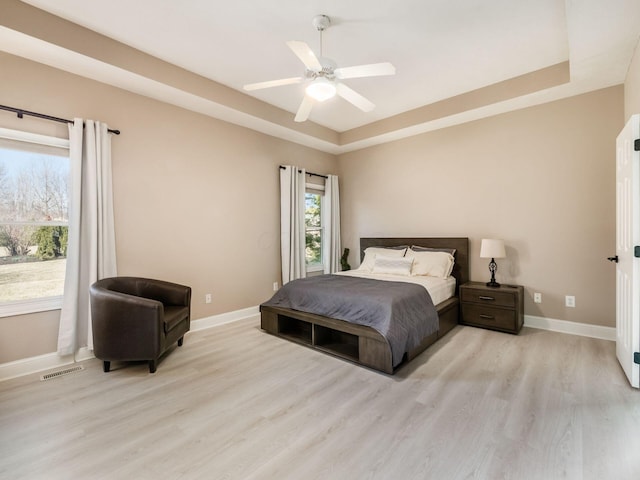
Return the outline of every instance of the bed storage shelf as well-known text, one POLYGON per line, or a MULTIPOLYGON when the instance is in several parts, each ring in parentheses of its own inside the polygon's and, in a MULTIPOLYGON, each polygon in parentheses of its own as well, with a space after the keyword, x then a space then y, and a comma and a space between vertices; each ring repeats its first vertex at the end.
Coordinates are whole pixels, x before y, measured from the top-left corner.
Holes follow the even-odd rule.
POLYGON ((312 344, 312 326, 310 323, 283 315, 278 320, 278 334, 283 337, 299 343, 308 344, 312 344))
POLYGON ((329 328, 317 323, 313 325, 313 345, 319 349, 351 360, 359 361, 359 337, 356 335, 329 328))

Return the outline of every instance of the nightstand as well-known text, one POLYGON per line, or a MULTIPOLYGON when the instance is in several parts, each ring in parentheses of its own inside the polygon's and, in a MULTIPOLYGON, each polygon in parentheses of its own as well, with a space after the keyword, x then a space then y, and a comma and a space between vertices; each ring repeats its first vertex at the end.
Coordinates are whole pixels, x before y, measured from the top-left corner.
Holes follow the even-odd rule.
POLYGON ((522 327, 524 318, 524 287, 516 285, 502 285, 496 288, 489 287, 481 282, 470 282, 460 285, 461 324, 469 325, 517 334, 522 327))

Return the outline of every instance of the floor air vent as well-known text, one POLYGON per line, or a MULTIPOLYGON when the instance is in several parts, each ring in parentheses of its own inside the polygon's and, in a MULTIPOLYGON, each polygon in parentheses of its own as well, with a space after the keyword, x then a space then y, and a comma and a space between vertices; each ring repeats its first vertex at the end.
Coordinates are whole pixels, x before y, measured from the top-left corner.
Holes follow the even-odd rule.
POLYGON ((85 368, 82 366, 76 366, 46 374, 45 374, 40 377, 41 381, 51 380, 52 379, 79 371, 83 370, 85 368))

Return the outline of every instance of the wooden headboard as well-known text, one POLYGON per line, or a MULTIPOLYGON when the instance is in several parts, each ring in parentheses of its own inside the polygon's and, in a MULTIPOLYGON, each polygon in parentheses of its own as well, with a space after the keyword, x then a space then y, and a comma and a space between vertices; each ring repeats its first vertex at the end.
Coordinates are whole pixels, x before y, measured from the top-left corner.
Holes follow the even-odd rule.
POLYGON ((361 238, 360 242, 361 262, 363 258, 365 249, 369 247, 388 247, 404 245, 412 246, 413 245, 431 248, 453 248, 456 250, 455 255, 455 263, 452 275, 457 279, 456 290, 461 285, 469 281, 469 250, 467 237, 441 238, 411 238, 397 237, 395 238, 361 238))

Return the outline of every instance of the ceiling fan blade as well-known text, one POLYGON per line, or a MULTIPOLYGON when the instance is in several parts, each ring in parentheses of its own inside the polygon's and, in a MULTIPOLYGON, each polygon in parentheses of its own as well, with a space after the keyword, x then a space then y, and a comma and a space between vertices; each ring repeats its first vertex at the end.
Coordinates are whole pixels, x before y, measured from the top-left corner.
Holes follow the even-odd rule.
POLYGON ((363 65, 341 68, 337 68, 334 72, 337 78, 342 79, 367 77, 378 76, 393 75, 397 72, 395 68, 390 62, 380 63, 363 65))
POLYGON ((244 90, 249 91, 268 88, 286 85, 299 83, 303 81, 303 77, 293 77, 289 78, 269 81, 250 84, 244 85, 243 88, 244 90))
POLYGON ((301 103, 296 115, 294 119, 295 122, 303 122, 307 120, 313 106, 313 101, 309 96, 305 95, 301 103))
POLYGON ((311 49, 305 42, 299 41, 289 41, 285 43, 293 52, 303 63, 309 70, 318 71, 322 71, 322 66, 316 56, 311 49))
POLYGON ((375 105, 367 99, 342 83, 338 83, 336 86, 337 90, 337 94, 344 99, 351 103, 358 108, 365 112, 371 112, 375 107, 375 105))

